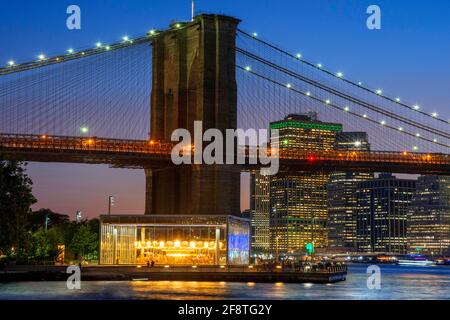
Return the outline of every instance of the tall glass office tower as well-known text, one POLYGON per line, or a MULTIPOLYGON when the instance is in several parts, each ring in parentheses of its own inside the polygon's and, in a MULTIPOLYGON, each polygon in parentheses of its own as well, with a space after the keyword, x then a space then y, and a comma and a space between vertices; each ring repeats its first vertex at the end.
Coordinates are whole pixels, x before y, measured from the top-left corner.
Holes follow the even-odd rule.
POLYGON ((252 235, 251 238, 251 243, 252 253, 259 255, 264 254, 268 254, 270 251, 270 236, 269 223, 270 201, 269 189, 270 187, 270 176, 266 175, 263 175, 258 171, 250 173, 250 204, 251 226, 252 235))
MULTIPOLYGON (((304 251, 306 243, 314 242, 315 247, 326 247, 328 242, 327 217, 328 219, 327 204, 328 200, 326 187, 330 174, 320 171, 315 172, 281 172, 270 178, 270 246, 272 251, 280 254, 304 251)), ((309 152, 333 150, 337 133, 342 131, 342 124, 320 122, 315 112, 304 115, 293 114, 288 116, 283 120, 271 123, 271 129, 279 129, 279 135, 271 138, 272 147, 278 147, 281 154, 285 151, 294 151, 309 152)))
MULTIPOLYGON (((356 250, 356 221, 357 201, 356 192, 358 183, 362 181, 366 181, 373 178, 373 173, 361 172, 338 172, 330 174, 330 180, 327 187, 328 193, 328 210, 329 250, 335 252, 351 252, 356 250)), ((337 150, 360 152, 370 151, 370 146, 367 133, 363 132, 339 132, 336 137, 335 148, 337 150)))
POLYGON ((450 177, 446 176, 421 176, 418 180, 415 193, 412 200, 408 218, 408 235, 409 251, 417 253, 423 253, 433 255, 446 256, 450 256, 450 177))
POLYGON ((389 173, 385 173, 374 179, 367 181, 360 182, 356 191, 357 199, 357 249, 359 252, 378 253, 400 253, 402 254, 407 252, 407 220, 409 207, 416 187, 416 180, 406 179, 399 179, 389 173))

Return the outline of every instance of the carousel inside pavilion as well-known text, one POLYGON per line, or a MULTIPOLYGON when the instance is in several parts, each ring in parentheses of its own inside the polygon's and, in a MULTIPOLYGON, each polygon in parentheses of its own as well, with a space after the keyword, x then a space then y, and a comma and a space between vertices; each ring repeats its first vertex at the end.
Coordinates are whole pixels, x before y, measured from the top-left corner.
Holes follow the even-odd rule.
POLYGON ((245 265, 249 264, 250 246, 250 221, 239 217, 218 215, 204 216, 168 215, 147 215, 137 216, 123 215, 115 216, 101 216, 100 264, 107 265, 143 265, 151 263, 157 265, 183 265, 187 266, 202 265, 245 265))

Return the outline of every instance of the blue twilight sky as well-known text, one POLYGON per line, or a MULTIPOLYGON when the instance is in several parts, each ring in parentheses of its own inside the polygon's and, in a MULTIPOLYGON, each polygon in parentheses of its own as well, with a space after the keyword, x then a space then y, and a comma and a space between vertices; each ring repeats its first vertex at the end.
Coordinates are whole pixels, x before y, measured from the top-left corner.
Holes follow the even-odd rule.
MULTIPOLYGON (((385 93, 403 97, 409 102, 421 104, 426 111, 435 111, 450 119, 450 0, 421 1, 409 0, 233 0, 196 0, 196 11, 232 15, 243 20, 241 28, 250 32, 257 32, 259 36, 293 52, 301 52, 307 60, 323 63, 329 69, 343 71, 348 78, 362 81, 372 87, 383 88, 385 93), (366 8, 372 4, 380 5, 382 12, 382 30, 369 31, 366 26, 366 8)), ((35 59, 41 52, 49 55, 63 52, 67 49, 90 46, 99 41, 106 43, 116 41, 125 35, 140 35, 153 28, 165 29, 171 21, 190 20, 191 0, 75 0, 71 1, 57 0, 0 0, 0 36, 2 43, 0 50, 0 65, 12 59, 18 62, 35 59), (66 8, 72 4, 80 5, 82 13, 82 30, 70 32, 66 27, 66 8)), ((34 181, 34 192, 39 201, 36 207, 47 207, 72 215, 79 208, 86 215, 92 217, 105 212, 108 194, 115 194, 117 205, 114 211, 124 213, 142 213, 144 205, 144 176, 142 171, 110 169, 104 166, 29 164, 29 172, 34 181)), ((244 182, 242 207, 247 208, 247 183, 244 182)))

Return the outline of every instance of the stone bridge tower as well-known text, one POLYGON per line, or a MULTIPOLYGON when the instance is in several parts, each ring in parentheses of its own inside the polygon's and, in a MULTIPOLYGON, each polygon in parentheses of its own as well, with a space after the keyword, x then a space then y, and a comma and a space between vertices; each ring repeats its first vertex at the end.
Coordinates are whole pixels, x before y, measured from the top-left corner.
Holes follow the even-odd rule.
MULTIPOLYGON (((240 21, 229 16, 204 14, 195 17, 192 22, 173 24, 170 29, 155 36, 153 42, 153 79, 151 103, 151 140, 170 141, 172 133, 175 129, 182 128, 188 129, 193 136, 194 121, 202 121, 204 131, 210 128, 217 128, 225 133, 225 129, 237 129, 237 90, 235 70, 235 60, 236 30, 240 21)), ((161 170, 146 170, 146 214, 191 214, 195 215, 212 214, 238 214, 240 210, 240 171, 234 166, 221 166, 193 165, 188 167, 177 167, 161 170)))

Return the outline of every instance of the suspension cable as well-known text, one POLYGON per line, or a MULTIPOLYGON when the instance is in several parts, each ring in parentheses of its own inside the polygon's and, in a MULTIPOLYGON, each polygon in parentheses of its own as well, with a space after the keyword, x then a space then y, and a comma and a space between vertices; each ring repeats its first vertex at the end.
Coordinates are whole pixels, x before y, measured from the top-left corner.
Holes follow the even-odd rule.
POLYGON ((236 51, 246 56, 251 59, 258 61, 258 62, 281 72, 309 84, 322 90, 359 105, 370 110, 384 115, 388 117, 425 131, 445 138, 450 139, 450 135, 446 132, 430 127, 391 112, 380 108, 374 105, 339 91, 307 77, 301 75, 293 71, 280 66, 259 56, 240 48, 236 48, 236 51))
MULTIPOLYGON (((311 99, 326 105, 342 111, 346 111, 342 107, 330 102, 325 102, 321 99, 307 93, 299 90, 295 88, 290 88, 290 90, 298 94, 304 95, 311 99)), ((286 84, 281 83, 278 81, 258 73, 239 65, 236 65, 237 68, 257 77, 266 81, 270 82, 274 84, 282 87, 286 87, 286 84)), ((418 137, 413 133, 405 131, 401 131, 403 134, 418 138, 424 141, 433 143, 440 146, 448 148, 448 145, 438 142, 434 142, 433 140, 423 137, 418 137)), ((347 113, 373 123, 379 124, 378 122, 372 119, 364 117, 364 116, 352 111, 347 111, 347 113)), ((386 124, 385 127, 394 130, 398 133, 398 128, 386 124)))
POLYGON ((411 106, 404 103, 398 100, 385 95, 381 95, 377 90, 374 90, 363 85, 362 83, 353 81, 340 76, 316 64, 312 63, 289 52, 285 50, 280 48, 275 45, 256 37, 240 29, 236 30, 245 36, 254 40, 268 47, 293 59, 311 67, 324 73, 335 78, 360 89, 375 95, 400 106, 419 113, 423 115, 433 119, 444 123, 448 125, 450 122, 446 120, 425 112, 416 108, 419 106, 411 106))
POLYGON ((148 35, 137 38, 116 43, 108 45, 100 45, 95 48, 92 48, 75 52, 70 52, 63 55, 59 55, 48 58, 42 56, 39 60, 35 61, 30 61, 19 64, 14 64, 8 67, 0 68, 0 76, 7 75, 24 71, 32 69, 41 68, 47 66, 66 62, 84 58, 96 55, 103 54, 116 50, 145 43, 147 42, 151 44, 151 37, 148 35))

